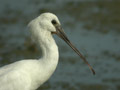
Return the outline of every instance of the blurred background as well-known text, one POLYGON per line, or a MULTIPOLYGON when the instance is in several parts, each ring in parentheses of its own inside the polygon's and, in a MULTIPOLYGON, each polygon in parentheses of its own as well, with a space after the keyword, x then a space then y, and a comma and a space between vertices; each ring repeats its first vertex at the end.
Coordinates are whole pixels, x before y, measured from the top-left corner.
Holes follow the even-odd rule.
POLYGON ((27 25, 30 21, 44 12, 52 12, 58 16, 64 30, 68 37, 71 41, 81 52, 87 58, 88 62, 92 65, 96 72, 96 76, 92 75, 92 74, 88 67, 74 52, 65 42, 58 38, 59 37, 54 36, 59 47, 60 56, 59 61, 58 67, 53 75, 45 84, 41 86, 38 90, 120 90, 120 2, 115 0, 104 1, 98 0, 0 0, 0 66, 6 65, 21 59, 40 58, 41 52, 37 47, 31 40, 30 36, 27 29, 27 25))

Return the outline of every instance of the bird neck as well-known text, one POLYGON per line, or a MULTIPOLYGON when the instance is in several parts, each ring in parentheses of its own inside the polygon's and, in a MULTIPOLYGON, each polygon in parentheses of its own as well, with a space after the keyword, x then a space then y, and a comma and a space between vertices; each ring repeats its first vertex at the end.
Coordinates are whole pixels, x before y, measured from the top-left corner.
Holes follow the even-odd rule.
POLYGON ((42 51, 42 59, 46 62, 47 61, 48 62, 53 61, 51 62, 55 61, 54 62, 58 61, 59 54, 58 53, 58 48, 55 41, 52 36, 51 33, 46 35, 45 36, 45 37, 42 36, 39 42, 40 47, 42 51), (47 37, 46 38, 46 36, 47 36, 47 37))

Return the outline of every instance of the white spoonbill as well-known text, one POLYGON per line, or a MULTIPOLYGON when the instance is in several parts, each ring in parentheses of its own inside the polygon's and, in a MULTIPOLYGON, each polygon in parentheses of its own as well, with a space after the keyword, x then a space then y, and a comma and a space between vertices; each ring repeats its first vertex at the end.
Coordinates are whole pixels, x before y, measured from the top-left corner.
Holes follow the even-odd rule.
POLYGON ((42 56, 39 60, 35 59, 23 60, 15 62, 11 64, 4 66, 0 68, 0 90, 35 90, 40 86, 46 81, 48 80, 55 70, 58 63, 59 54, 58 52, 58 48, 56 44, 54 38, 53 40, 52 34, 56 34, 66 42, 88 65, 91 70, 92 70, 93 74, 95 74, 94 70, 92 68, 88 63, 84 57, 73 45, 68 39, 61 27, 61 25, 56 15, 55 15, 51 13, 43 13, 38 17, 31 21, 28 25, 28 30, 30 31, 31 35, 34 40, 40 47, 42 51, 42 56))

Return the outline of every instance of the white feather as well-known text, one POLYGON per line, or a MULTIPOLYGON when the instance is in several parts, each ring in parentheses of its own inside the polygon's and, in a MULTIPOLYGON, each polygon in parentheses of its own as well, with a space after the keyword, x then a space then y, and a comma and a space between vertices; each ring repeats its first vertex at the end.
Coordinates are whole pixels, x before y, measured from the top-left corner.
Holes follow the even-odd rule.
POLYGON ((55 70, 58 62, 58 58, 59 56, 58 52, 58 48, 51 34, 51 31, 56 31, 54 26, 51 24, 51 20, 54 19, 60 24, 57 17, 53 14, 49 13, 46 13, 42 14, 38 17, 33 20, 29 23, 28 28, 31 33, 32 38, 34 39, 37 44, 41 47, 42 51, 42 58, 37 60, 38 59, 31 60, 33 59, 28 60, 24 60, 18 61, 0 68, 0 90, 35 90, 46 81, 47 81, 55 70))

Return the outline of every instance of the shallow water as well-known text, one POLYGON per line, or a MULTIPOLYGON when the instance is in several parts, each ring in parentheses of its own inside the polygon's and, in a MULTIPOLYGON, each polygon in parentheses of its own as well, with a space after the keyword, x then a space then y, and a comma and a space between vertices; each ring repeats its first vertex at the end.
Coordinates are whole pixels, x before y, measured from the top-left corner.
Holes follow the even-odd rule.
POLYGON ((0 65, 2 66, 13 62, 17 60, 25 59, 30 58, 39 58, 41 54, 36 45, 32 43, 26 27, 29 21, 36 17, 43 12, 52 12, 56 14, 59 18, 66 33, 69 38, 81 52, 82 52, 89 62, 94 68, 96 72, 96 76, 93 76, 88 67, 73 51, 70 47, 65 44, 62 40, 55 36, 54 36, 59 47, 60 57, 59 64, 55 72, 51 78, 45 84, 41 86, 38 90, 95 90, 120 90, 120 17, 119 19, 120 13, 120 2, 118 1, 80 1, 57 0, 51 1, 53 0, 36 0, 32 1, 32 0, 26 1, 22 0, 19 2, 16 0, 8 1, 10 0, 0 1, 0 65))

